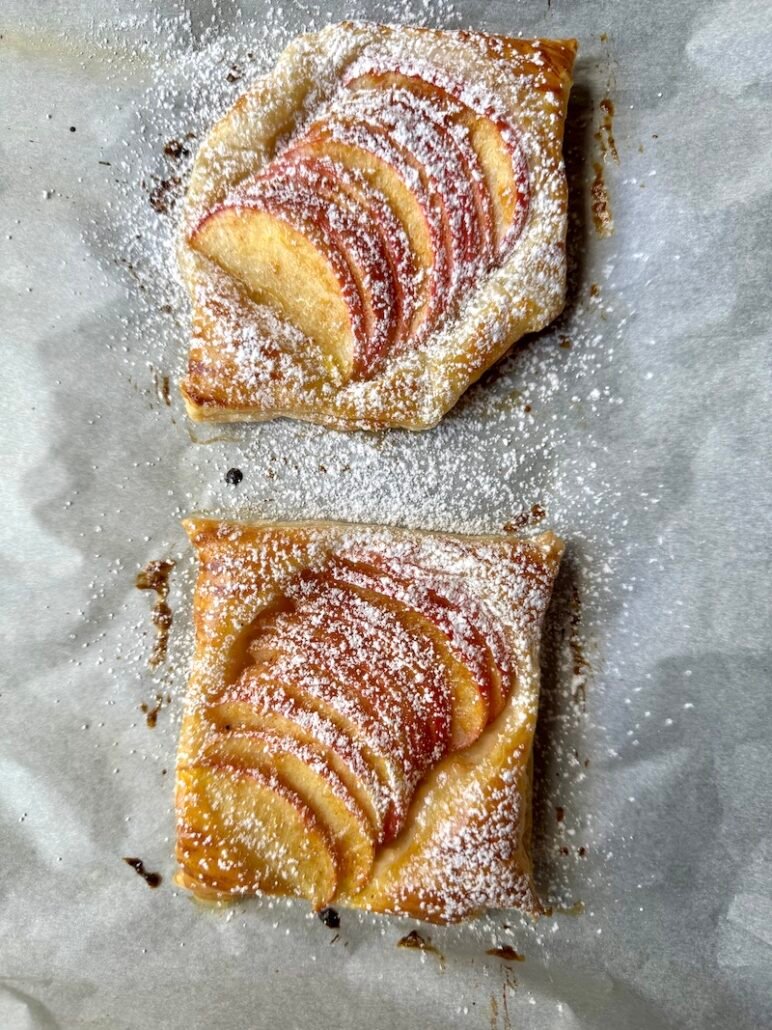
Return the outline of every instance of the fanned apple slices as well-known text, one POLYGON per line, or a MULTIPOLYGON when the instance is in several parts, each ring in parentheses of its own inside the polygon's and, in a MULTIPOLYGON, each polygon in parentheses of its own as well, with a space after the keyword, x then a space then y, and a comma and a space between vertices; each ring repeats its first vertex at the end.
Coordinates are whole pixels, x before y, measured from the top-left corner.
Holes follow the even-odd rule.
POLYGON ((254 300, 268 305, 318 343, 345 380, 372 378, 392 353, 419 342, 447 312, 452 312, 486 272, 514 246, 528 211, 528 169, 514 128, 504 118, 467 96, 468 90, 428 65, 407 74, 387 64, 355 63, 331 104, 260 172, 240 185, 193 229, 190 245, 244 284, 254 300))
MULTIPOLYGON (((404 884, 406 901, 397 903, 391 875, 428 856, 422 835, 442 832, 441 799, 435 815, 422 799, 427 791, 459 791, 463 778, 484 773, 499 792, 491 811, 491 827, 503 826, 498 810, 523 814, 505 853, 518 856, 518 891, 529 885, 526 847, 527 795, 507 796, 507 785, 527 781, 536 696, 534 649, 561 547, 548 533, 539 539, 439 537, 321 523, 292 526, 243 526, 193 520, 187 525, 201 559, 196 605, 198 643, 189 704, 183 726, 178 773, 178 853, 182 883, 204 898, 259 893, 305 897, 316 909, 333 901, 383 910, 393 908, 430 918, 453 918, 417 901, 414 883, 404 884)), ((458 842, 446 841, 448 889, 453 898, 468 860, 479 878, 495 849, 463 857, 458 842)), ((470 792, 470 819, 480 816, 470 792)), ((476 895, 469 898, 468 909, 483 907, 476 895)), ((463 809, 453 811, 454 826, 465 818, 463 809)), ((499 897, 491 884, 491 905, 499 897)))
POLYGON ((379 60, 366 57, 356 62, 345 78, 346 85, 353 90, 381 91, 385 89, 403 90, 422 98, 449 124, 466 131, 485 185, 484 189, 476 188, 475 197, 481 216, 495 236, 497 255, 502 258, 522 230, 529 207, 529 180, 527 163, 516 126, 497 106, 495 98, 484 94, 477 84, 464 82, 427 63, 387 55, 379 60))

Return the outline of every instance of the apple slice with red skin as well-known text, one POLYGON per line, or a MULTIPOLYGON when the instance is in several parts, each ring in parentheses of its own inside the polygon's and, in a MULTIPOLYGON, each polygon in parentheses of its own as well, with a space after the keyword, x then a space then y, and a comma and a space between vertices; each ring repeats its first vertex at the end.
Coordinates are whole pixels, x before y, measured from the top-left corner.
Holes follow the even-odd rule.
POLYGON ((282 625, 274 632, 267 632, 251 645, 250 653, 256 665, 261 666, 287 688, 309 694, 338 713, 355 727, 355 732, 381 754, 392 759, 392 773, 395 780, 407 779, 407 770, 410 765, 409 740, 401 719, 401 706, 397 704, 392 693, 381 699, 375 699, 369 691, 365 693, 341 682, 336 671, 329 669, 329 662, 322 660, 321 665, 315 660, 320 647, 309 641, 303 630, 293 631, 282 625))
POLYGON ((410 587, 425 599, 414 602, 426 606, 426 613, 456 644, 473 664, 482 689, 484 683, 489 685, 490 720, 497 717, 503 709, 512 687, 514 664, 510 646, 496 619, 483 602, 471 593, 458 576, 427 567, 407 557, 395 555, 391 556, 356 548, 345 557, 353 561, 365 563, 410 587), (487 676, 483 671, 482 660, 484 654, 486 658, 487 676))
MULTIPOLYGON (((268 648, 264 654, 258 649, 256 665, 247 669, 224 697, 224 711, 231 715, 235 704, 240 706, 240 718, 244 721, 244 705, 256 712, 276 712, 301 725, 312 727, 309 732, 318 733, 313 717, 317 717, 334 726, 342 739, 350 743, 350 748, 334 746, 343 762, 348 762, 359 753, 371 772, 369 777, 361 776, 358 769, 352 765, 363 787, 371 791, 373 802, 381 820, 381 835, 384 842, 392 839, 401 828, 413 793, 413 784, 409 782, 388 737, 373 722, 350 716, 350 706, 341 705, 338 695, 326 697, 317 682, 310 690, 295 681, 296 671, 288 678, 279 679, 275 665, 277 654, 268 648)), ((308 674, 301 677, 308 684, 308 674)))
POLYGON ((322 228, 346 259, 362 300, 367 345, 358 348, 353 357, 352 375, 357 378, 372 376, 381 365, 394 344, 397 326, 396 283, 392 276, 387 253, 378 234, 372 233, 360 208, 341 193, 323 192, 320 179, 303 180, 293 165, 274 162, 249 186, 239 191, 238 196, 248 202, 268 197, 271 202, 322 228))
POLYGON ((410 122, 417 118, 424 122, 429 121, 441 132, 445 147, 452 146, 458 151, 467 187, 474 203, 481 236, 481 264, 486 269, 492 265, 497 251, 496 217, 487 176, 480 159, 480 154, 472 144, 472 130, 475 122, 479 120, 469 108, 454 99, 451 95, 423 82, 419 87, 415 80, 392 72, 379 77, 365 75, 348 83, 353 92, 377 91, 381 95, 387 92, 399 95, 402 104, 412 104, 414 112, 410 117, 410 122))
POLYGON ((324 761, 344 784, 366 816, 376 841, 382 841, 390 807, 388 791, 374 770, 374 758, 367 747, 354 739, 333 721, 314 709, 307 707, 279 684, 260 676, 251 676, 228 689, 227 698, 210 709, 209 718, 213 726, 220 731, 250 731, 292 738, 298 744, 312 749, 320 761, 324 761))
POLYGON ((405 768, 420 776, 448 750, 451 718, 451 697, 443 666, 431 639, 406 627, 399 618, 379 604, 364 599, 346 586, 329 582, 322 576, 313 582, 302 573, 295 585, 303 594, 297 609, 305 624, 315 626, 306 641, 319 664, 338 677, 345 689, 357 691, 370 699, 382 719, 393 720, 393 729, 404 743, 405 768))
POLYGON ((440 135, 429 122, 414 121, 412 134, 404 123, 409 120, 409 112, 398 104, 394 96, 371 92, 352 93, 330 111, 325 120, 326 124, 370 133, 371 137, 387 139, 401 153, 401 160, 410 167, 439 222, 441 243, 444 257, 446 287, 437 317, 454 304, 462 292, 475 278, 475 258, 479 251, 475 207, 468 193, 461 194, 459 187, 464 180, 458 169, 457 155, 450 146, 442 152, 440 135))
MULTIPOLYGON (((314 584, 312 596, 299 596, 288 589, 288 596, 296 598, 297 610, 276 616, 273 634, 261 636, 253 645, 250 653, 264 661, 268 647, 276 657, 273 668, 284 682, 290 669, 308 673, 309 686, 324 692, 326 700, 334 697, 355 722, 377 722, 388 746, 400 762, 406 779, 414 785, 447 750, 450 724, 450 697, 442 666, 430 640, 407 631, 400 621, 381 607, 364 601, 345 589, 327 585, 320 589, 314 584)), ((299 592, 304 589, 304 578, 294 584, 299 592)))
POLYGON ((316 156, 329 158, 353 172, 361 174, 369 185, 385 196, 391 209, 401 223, 410 243, 420 272, 419 317, 426 333, 432 328, 445 308, 450 285, 450 275, 444 237, 441 206, 437 198, 428 193, 409 153, 394 143, 385 131, 350 120, 340 120, 329 116, 310 127, 301 144, 316 156))
POLYGON ((260 893, 306 897, 317 910, 330 903, 338 887, 337 854, 329 834, 308 806, 277 776, 267 776, 234 764, 208 764, 201 762, 177 770, 179 809, 177 856, 184 884, 204 898, 260 893))
POLYGON ((527 220, 530 193, 528 167, 521 143, 519 131, 512 121, 497 109, 495 98, 488 96, 477 85, 466 83, 427 62, 404 60, 387 56, 377 57, 364 55, 350 69, 344 81, 349 88, 356 90, 384 90, 390 88, 406 88, 434 103, 445 103, 451 98, 461 105, 461 112, 452 116, 468 129, 472 144, 478 156, 492 201, 499 259, 503 258, 516 242, 527 220))
MULTIPOLYGON (((454 135, 443 121, 442 111, 409 89, 387 89, 382 91, 368 90, 353 92, 339 105, 343 116, 352 116, 387 131, 395 142, 409 152, 413 160, 420 165, 422 177, 427 189, 439 198, 442 211, 445 244, 451 271, 451 291, 448 297, 449 305, 478 281, 481 273, 489 266, 493 254, 490 219, 481 220, 479 208, 475 201, 475 173, 478 163, 476 153, 460 133, 454 135)), ((482 186, 482 172, 478 182, 482 186)))
POLYGON ((451 726, 449 751, 457 751, 475 742, 491 719, 495 717, 499 698, 492 681, 490 652, 479 632, 460 612, 443 597, 425 586, 400 578, 373 564, 355 561, 337 555, 331 558, 324 572, 325 576, 360 592, 367 598, 398 606, 396 611, 413 623, 414 630, 426 633, 443 654, 452 687, 451 726))
POLYGON ((262 176, 297 178, 304 186, 313 189, 330 203, 339 203, 344 199, 358 208, 367 225, 368 231, 376 235, 385 259, 382 274, 390 278, 395 324, 389 350, 393 353, 401 349, 409 342, 416 343, 420 327, 420 318, 416 318, 418 305, 418 290, 416 261, 403 227, 392 211, 385 197, 369 186, 362 175, 351 171, 332 159, 315 156, 302 141, 285 151, 267 167, 262 176))
POLYGON ((338 874, 337 891, 349 891, 362 886, 369 877, 375 857, 375 839, 366 816, 344 784, 313 748, 299 743, 293 738, 246 730, 221 731, 209 741, 206 751, 206 762, 216 767, 221 764, 256 771, 266 778, 277 777, 313 812, 319 823, 325 827, 335 846, 338 874))
POLYGON ((363 300, 346 256, 324 226, 303 215, 299 207, 289 208, 267 194, 222 204, 204 217, 190 236, 191 246, 242 283, 256 302, 270 305, 308 337, 316 341, 348 378, 354 372, 357 355, 368 350, 363 300))

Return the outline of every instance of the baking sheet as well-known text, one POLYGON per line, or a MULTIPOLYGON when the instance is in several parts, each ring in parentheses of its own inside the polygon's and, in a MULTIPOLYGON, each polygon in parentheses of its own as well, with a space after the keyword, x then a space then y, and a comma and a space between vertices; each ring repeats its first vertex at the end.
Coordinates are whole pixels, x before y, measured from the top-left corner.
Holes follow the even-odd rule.
POLYGON ((733 1028, 769 1026, 772 959, 769 531, 772 134, 772 8, 762 0, 687 4, 566 2, 285 4, 164 2, 58 3, 4 0, 0 17, 0 249, 4 395, 1 599, 5 642, 0 693, 0 1028, 248 1027, 733 1028), (200 908, 173 888, 171 790, 187 655, 193 565, 177 520, 191 510, 265 517, 331 517, 488 532, 527 518, 534 506, 570 546, 547 628, 536 819, 539 879, 555 913, 534 926, 507 912, 458 928, 421 930, 443 955, 395 947, 415 924, 343 913, 338 937, 298 905, 246 904, 222 912, 200 908), (566 315, 488 374, 431 434, 337 434, 293 423, 206 429, 188 424, 175 385, 183 368, 187 312, 169 260, 175 204, 196 139, 296 32, 352 15, 579 39, 581 48, 566 140, 572 199, 572 283, 566 315), (167 662, 152 671, 151 597, 133 588, 137 569, 159 557, 175 560, 170 597, 174 618, 167 662), (593 185, 607 191, 614 235, 599 236, 593 221, 593 185), (164 881, 152 890, 122 858, 138 857, 164 881), (503 944, 525 957, 508 963, 485 952, 503 944), (237 488, 224 481, 232 466, 245 473, 237 488), (140 706, 158 710, 153 729, 140 706))

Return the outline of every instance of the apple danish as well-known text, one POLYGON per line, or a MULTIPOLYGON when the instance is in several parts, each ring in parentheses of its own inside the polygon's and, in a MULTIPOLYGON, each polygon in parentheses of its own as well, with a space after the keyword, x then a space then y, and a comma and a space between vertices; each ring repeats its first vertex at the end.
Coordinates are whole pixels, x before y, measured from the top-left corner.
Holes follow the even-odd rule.
POLYGON ((534 538, 444 535, 336 523, 246 524, 195 518, 184 523, 200 563, 194 603, 196 647, 179 748, 176 789, 178 881, 199 897, 217 899, 262 893, 306 898, 316 910, 331 904, 408 915, 434 922, 454 922, 491 907, 539 911, 529 855, 532 744, 538 705, 538 652, 541 624, 563 548, 551 532, 534 538))
POLYGON ((178 259, 193 307, 193 338, 182 390, 192 419, 258 421, 284 415, 342 428, 402 427, 419 430, 435 425, 469 386, 525 333, 541 329, 559 313, 564 301, 567 192, 561 154, 563 129, 576 44, 348 22, 297 39, 281 56, 275 70, 257 82, 211 130, 197 155, 186 199, 178 259))

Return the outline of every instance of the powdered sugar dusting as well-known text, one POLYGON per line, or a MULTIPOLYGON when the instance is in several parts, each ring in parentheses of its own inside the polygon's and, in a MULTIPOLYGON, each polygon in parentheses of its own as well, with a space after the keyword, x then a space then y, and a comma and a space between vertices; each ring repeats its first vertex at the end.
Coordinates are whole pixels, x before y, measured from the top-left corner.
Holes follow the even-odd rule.
MULTIPOLYGON (((298 368, 285 378, 278 366, 266 385, 230 384, 231 364, 217 356, 232 349, 230 321, 209 321, 196 335, 183 388, 192 417, 211 420, 262 419, 288 414, 333 426, 425 428, 437 422, 459 394, 523 333, 543 327, 560 309, 564 285, 565 183, 559 152, 574 45, 481 41, 464 33, 440 33, 348 22, 299 39, 284 51, 273 73, 259 80, 212 130, 198 152, 186 198, 179 262, 199 321, 197 307, 216 286, 212 262, 242 282, 245 295, 275 308, 317 342, 343 373, 343 383, 330 381, 324 361, 311 376, 298 368), (419 265, 427 314, 419 334, 408 333, 399 348, 390 327, 396 316, 397 279, 388 304, 369 321, 367 332, 354 324, 368 288, 388 262, 374 262, 372 276, 359 271, 356 290, 338 268, 319 297, 314 291, 315 280, 327 281, 326 265, 345 264, 349 244, 339 235, 305 253, 249 210, 266 203, 265 185, 277 169, 288 183, 271 205, 272 217, 281 217, 282 206, 295 214, 300 198, 294 179, 296 162, 286 165, 284 154, 299 150, 360 173, 400 218, 419 265), (396 50, 411 67, 419 63, 427 68, 427 79, 405 76, 391 65, 396 50), (377 69, 357 79, 342 74, 365 51, 377 69), (496 198, 495 230, 500 237, 494 255, 489 212, 496 198), (352 321, 353 336, 341 332, 339 322, 352 321), (482 106, 469 107, 445 87, 482 106), (543 52, 549 58, 540 65, 529 59, 543 52), (350 314, 327 320, 327 309, 350 314), (464 89, 465 78, 483 85, 464 89)), ((328 209, 338 207, 334 193, 327 198, 308 223, 329 223, 328 209)), ((240 318, 250 318, 250 302, 241 305, 240 318)))
MULTIPOLYGON (((201 562, 196 602, 197 648, 179 758, 179 856, 185 885, 208 892, 224 890, 218 854, 229 845, 228 827, 203 841, 196 830, 210 806, 228 805, 208 788, 222 742, 241 745, 240 758, 250 769, 255 751, 270 773, 284 752, 266 742, 276 738, 260 719, 274 714, 299 726, 305 739, 287 736, 293 756, 318 772, 328 765, 312 746, 315 726, 324 732, 315 743, 335 752, 336 762, 354 772, 350 760, 370 766, 367 807, 380 814, 371 831, 359 824, 371 856, 361 875, 362 896, 344 879, 326 895, 379 911, 400 911, 451 921, 498 903, 512 881, 528 907, 535 908, 527 850, 528 768, 538 692, 534 656, 560 550, 549 535, 531 544, 487 537, 445 537, 323 523, 260 526, 194 521, 187 525, 201 562), (478 652, 465 675, 446 662, 454 624, 467 628, 465 653, 478 652), (469 835, 466 813, 477 826, 478 848, 463 859, 455 839, 469 835), (468 674, 496 662, 497 692, 483 679, 468 674), (484 813, 474 800, 482 789, 494 836, 486 838, 484 813), (499 822, 512 830, 507 852, 499 822), (393 846, 392 852, 373 852, 376 844, 393 846), (198 862, 202 847, 208 855, 205 869, 198 862), (497 876, 503 860, 510 878, 497 876), (395 591, 392 577, 407 585, 395 591)), ((281 892, 276 884, 296 884, 287 890, 318 901, 315 872, 307 861, 289 878, 272 866, 276 858, 261 850, 257 859, 242 857, 234 888, 281 892)), ((331 828, 323 797, 290 780, 285 786, 296 792, 321 826, 331 828)), ((332 847, 339 873, 351 844, 332 847)), ((338 797, 347 789, 330 766, 338 797)), ((217 779, 227 789, 228 761, 217 779)))
MULTIPOLYGON (((185 179, 196 143, 241 92, 246 78, 271 68, 279 51, 300 28, 320 28, 322 19, 290 27, 277 8, 258 27, 204 35, 193 49, 189 28, 181 23, 161 64, 152 69, 146 99, 130 117, 129 144, 121 153, 110 153, 116 179, 109 236, 96 223, 85 230, 122 268, 137 314, 116 337, 104 340, 130 390, 138 390, 143 406, 155 407, 159 428, 173 441, 180 472, 170 484, 173 518, 198 508, 228 517, 327 517, 473 532, 495 532, 538 503, 546 513, 545 523, 569 540, 569 552, 548 629, 548 704, 543 713, 544 749, 548 749, 550 774, 539 789, 537 828, 546 838, 537 862, 550 902, 574 902, 577 871, 602 883, 605 868, 558 851, 568 829, 592 842, 593 828, 582 816, 593 803, 587 792, 593 775, 584 768, 590 740, 603 740, 602 689, 597 674, 604 620, 625 604, 617 569, 634 551, 617 482, 613 434, 632 396, 621 380, 629 364, 621 345, 635 312, 624 296, 612 255, 594 287, 577 268, 566 315, 550 330, 522 347, 471 390, 433 433, 419 438, 400 433, 344 436, 297 424, 188 429, 176 394, 171 409, 164 409, 153 384, 159 369, 177 384, 183 376, 189 314, 177 284, 173 246, 181 186, 172 186, 168 213, 155 212, 139 184, 150 188, 169 178, 185 179), (581 675, 587 682, 587 713, 572 702, 572 661, 568 639, 579 640, 589 662, 581 675), (573 798, 568 817, 554 832, 554 805, 573 798), (162 152, 170 140, 181 140, 189 153, 173 159, 162 152), (235 465, 245 474, 238 489, 225 483, 225 472, 235 465), (585 604, 575 630, 563 631, 575 617, 574 586, 585 604), (234 66, 243 80, 227 81, 234 66)), ((190 645, 186 613, 194 571, 185 544, 148 526, 152 543, 135 534, 136 560, 111 563, 108 574, 91 582, 95 604, 82 614, 87 626, 100 603, 130 614, 133 631, 114 642, 100 629, 86 636, 82 660, 98 663, 116 685, 109 704, 124 703, 127 671, 134 687, 129 704, 152 695, 158 686, 181 695, 190 645), (176 618, 168 665, 149 679, 146 613, 114 592, 122 577, 164 552, 180 560, 170 591, 176 618)), ((169 477, 169 459, 150 443, 136 469, 129 470, 118 485, 130 492, 137 476, 169 477)), ((156 740, 172 749, 176 726, 161 720, 153 743, 136 742, 140 758, 160 767, 168 761, 156 740)), ((248 348, 240 348, 241 376, 262 376, 261 341, 253 333, 248 348)), ((637 510, 651 520, 656 510, 659 481, 649 479, 642 485, 637 510)), ((569 248, 582 248, 581 193, 576 193, 569 248)), ((281 326, 276 322, 263 333, 281 347, 281 326)), ((545 922, 532 943, 541 948, 552 932, 545 922)), ((432 12, 441 24, 450 24, 445 7, 432 12)), ((483 932, 492 934, 499 924, 483 923, 483 932)), ((620 677, 626 660, 616 657, 620 677)))

